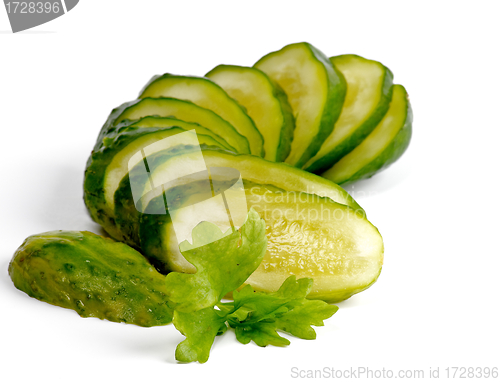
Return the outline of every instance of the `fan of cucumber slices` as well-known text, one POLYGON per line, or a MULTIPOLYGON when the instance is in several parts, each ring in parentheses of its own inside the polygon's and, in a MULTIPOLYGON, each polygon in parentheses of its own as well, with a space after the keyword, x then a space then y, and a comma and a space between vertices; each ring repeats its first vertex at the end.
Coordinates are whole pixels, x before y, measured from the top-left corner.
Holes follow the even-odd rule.
MULTIPOLYGON (((276 291, 288 276, 312 277, 315 285, 309 296, 330 302, 341 301, 365 289, 375 282, 381 270, 383 258, 383 243, 378 230, 367 220, 365 212, 339 184, 370 177, 398 159, 407 148, 411 135, 412 112, 406 91, 402 85, 393 85, 393 73, 379 62, 354 55, 342 55, 329 58, 310 44, 305 42, 288 45, 263 57, 252 67, 219 65, 202 77, 167 74, 154 76, 141 91, 137 100, 125 103, 112 111, 100 132, 85 173, 84 199, 92 218, 104 228, 111 237, 141 251, 158 270, 165 274, 171 271, 194 273, 195 269, 180 253, 170 215, 143 214, 137 210, 130 184, 138 179, 140 163, 131 169, 128 164, 135 153, 161 139, 191 130, 196 132, 206 167, 229 167, 239 170, 244 184, 248 206, 257 210, 266 222, 268 245, 264 261, 246 282, 259 291, 276 291), (314 211, 325 212, 311 220, 314 211)), ((162 174, 168 173, 170 178, 182 178, 195 163, 199 155, 197 149, 184 146, 180 151, 148 150, 148 162, 160 163, 150 175, 153 184, 162 179, 162 174)), ((186 183, 178 193, 187 199, 197 192, 186 183)), ((156 202, 151 198, 146 202, 152 205, 156 202)))

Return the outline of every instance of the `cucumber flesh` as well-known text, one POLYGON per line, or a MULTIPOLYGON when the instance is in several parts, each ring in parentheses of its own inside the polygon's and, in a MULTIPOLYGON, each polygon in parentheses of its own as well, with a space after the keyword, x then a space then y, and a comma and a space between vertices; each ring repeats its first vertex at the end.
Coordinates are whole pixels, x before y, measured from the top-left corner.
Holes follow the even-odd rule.
POLYGON ((147 116, 174 117, 183 121, 197 123, 207 128, 223 138, 240 153, 250 154, 250 147, 247 139, 236 131, 233 126, 218 115, 212 111, 199 106, 191 102, 172 98, 145 98, 131 104, 122 110, 120 114, 113 119, 112 125, 117 125, 125 120, 138 120, 147 116))
POLYGON ((377 125, 388 110, 392 92, 392 73, 384 66, 378 62, 354 55, 343 55, 330 58, 335 67, 343 74, 347 84, 347 91, 341 114, 335 125, 332 133, 326 138, 317 154, 307 162, 304 168, 308 171, 317 173, 329 168, 358 145, 377 125))
POLYGON ((290 44, 279 51, 270 53, 259 60, 254 66, 265 73, 283 89, 287 96, 295 117, 295 129, 290 153, 285 162, 297 167, 301 167, 312 157, 316 154, 325 138, 332 132, 334 125, 340 114, 346 88, 344 79, 336 70, 325 55, 308 43, 290 44))
MULTIPOLYGON (((378 230, 365 218, 347 206, 338 204, 328 199, 304 193, 283 191, 271 186, 254 184, 246 182, 245 187, 248 208, 253 207, 266 220, 268 243, 267 252, 260 266, 245 282, 260 291, 275 292, 289 275, 314 278, 313 289, 308 297, 333 302, 341 301, 367 288, 375 282, 380 273, 383 261, 383 242, 378 230)), ((154 257, 153 261, 164 266, 165 270, 189 273, 195 273, 195 269, 180 253, 172 223, 168 216, 149 215, 147 221, 141 221, 141 242, 147 256, 154 257)), ((188 205, 192 199, 196 200, 196 195, 188 194, 200 189, 189 184, 184 192, 174 191, 185 198, 179 202, 188 205)), ((150 202, 154 204, 164 196, 160 196, 150 202)))
POLYGON ((218 85, 206 78, 181 76, 177 76, 169 74, 165 74, 161 76, 154 76, 142 91, 139 98, 147 98, 170 97, 190 101, 197 105, 212 111, 231 124, 239 133, 247 138, 250 146, 251 154, 259 156, 263 156, 263 140, 262 136, 256 127, 253 121, 245 112, 237 102, 233 99, 218 85))
POLYGON ((291 142, 293 138, 294 120, 292 111, 285 94, 279 86, 272 83, 268 76, 261 71, 255 68, 227 65, 219 65, 205 75, 224 89, 230 97, 234 99, 246 109, 248 115, 252 118, 264 139, 265 159, 272 161, 281 162, 285 160, 290 151, 291 142))
POLYGON ((353 150, 334 165, 334 166, 320 175, 339 184, 370 177, 377 172, 395 162, 404 152, 408 146, 411 138, 412 113, 407 94, 403 86, 399 85, 394 85, 392 99, 389 110, 382 120, 367 138, 362 142, 353 150))
POLYGON ((218 143, 220 147, 237 153, 237 150, 231 146, 220 136, 209 129, 196 123, 183 121, 172 117, 158 117, 148 116, 141 119, 137 121, 133 121, 128 124, 128 127, 133 128, 137 128, 170 127, 177 126, 182 128, 187 131, 188 130, 195 130, 197 134, 207 135, 212 137, 218 143))

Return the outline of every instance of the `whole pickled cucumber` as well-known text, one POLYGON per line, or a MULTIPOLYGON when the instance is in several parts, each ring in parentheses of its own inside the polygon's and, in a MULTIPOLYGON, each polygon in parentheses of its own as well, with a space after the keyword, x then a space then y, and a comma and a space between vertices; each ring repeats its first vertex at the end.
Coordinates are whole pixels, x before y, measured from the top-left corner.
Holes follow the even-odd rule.
POLYGON ((123 322, 146 327, 169 324, 172 319, 172 311, 168 307, 164 276, 157 272, 140 253, 125 244, 85 231, 52 231, 28 237, 15 253, 9 265, 9 274, 16 288, 39 300, 55 305, 74 310, 82 317, 95 317, 116 322, 123 322))

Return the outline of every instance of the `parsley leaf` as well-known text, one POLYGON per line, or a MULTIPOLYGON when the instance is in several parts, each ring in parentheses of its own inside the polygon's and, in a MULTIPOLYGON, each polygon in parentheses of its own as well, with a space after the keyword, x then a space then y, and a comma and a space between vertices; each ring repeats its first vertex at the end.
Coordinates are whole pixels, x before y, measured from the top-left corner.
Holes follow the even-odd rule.
POLYGON ((213 307, 228 293, 241 286, 260 264, 265 254, 267 243, 265 232, 265 223, 254 209, 250 209, 245 223, 241 228, 241 236, 239 231, 233 232, 226 236, 222 237, 220 230, 213 224, 209 222, 202 222, 192 230, 193 246, 187 242, 181 243, 180 247, 185 258, 197 268, 196 274, 187 274, 172 272, 166 276, 166 285, 169 292, 169 305, 178 312, 192 312, 209 307, 213 307), (206 245, 196 248, 197 243, 205 242, 206 235, 215 235, 218 229, 218 240, 206 245))
POLYGON ((186 313, 175 311, 173 320, 175 327, 187 338, 179 344, 176 349, 175 356, 178 361, 185 362, 193 362, 198 361, 202 364, 208 360, 211 347, 217 334, 225 332, 227 328, 225 324, 225 317, 221 317, 214 308, 210 307, 191 313, 186 313))

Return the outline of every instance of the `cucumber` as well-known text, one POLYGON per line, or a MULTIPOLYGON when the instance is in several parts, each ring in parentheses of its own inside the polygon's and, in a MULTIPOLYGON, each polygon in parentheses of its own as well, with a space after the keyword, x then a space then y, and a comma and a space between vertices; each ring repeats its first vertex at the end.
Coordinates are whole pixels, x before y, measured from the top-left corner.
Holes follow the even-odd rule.
POLYGON ((335 67, 341 72, 347 83, 347 91, 341 114, 335 125, 333 132, 326 138, 317 154, 307 162, 304 168, 308 171, 319 173, 329 168, 358 145, 379 123, 389 108, 392 92, 392 82, 393 76, 389 69, 377 61, 369 60, 356 55, 343 55, 329 58, 335 67))
MULTIPOLYGON (((259 185, 246 182, 245 187, 248 208, 253 207, 266 222, 268 242, 267 251, 262 263, 246 282, 258 291, 271 292, 277 291, 287 277, 293 274, 299 278, 308 277, 314 280, 313 288, 307 298, 336 302, 344 300, 366 289, 376 281, 381 271, 383 260, 383 242, 378 230, 364 217, 351 208, 334 202, 330 199, 299 192, 286 192, 269 185, 259 185)), ((158 265, 172 271, 190 273, 195 273, 195 267, 185 260, 179 250, 172 223, 168 215, 143 215, 141 219, 141 240, 144 252, 158 265)), ((167 190, 178 197, 179 208, 199 199, 196 194, 202 188, 192 184, 167 190)), ((163 201, 163 194, 150 201, 150 207, 163 201)), ((219 183, 221 190, 214 187, 215 194, 229 187, 219 183)))
POLYGON ((124 244, 88 232, 66 231, 52 231, 28 237, 15 253, 9 267, 9 274, 16 288, 39 300, 62 307, 74 310, 82 317, 95 317, 116 322, 123 322, 146 327, 169 324, 172 319, 172 311, 167 305, 167 293, 165 285, 165 277, 157 272, 140 253, 124 244))
MULTIPOLYGON (((174 126, 137 129, 130 129, 122 132, 112 139, 110 138, 106 141, 106 145, 91 154, 86 168, 84 182, 84 200, 93 220, 102 226, 110 236, 120 241, 124 240, 122 233, 116 226, 114 211, 114 194, 120 181, 128 172, 129 160, 141 149, 167 137, 171 137, 186 131, 180 127, 174 126)), ((199 143, 205 146, 220 147, 219 143, 211 136, 197 133, 199 143)), ((192 127, 195 131, 199 131, 198 125, 192 124, 184 127, 192 127)), ((181 139, 177 144, 183 144, 181 139)))
POLYGON ((113 110, 108 119, 102 128, 93 151, 98 150, 106 142, 112 139, 124 129, 126 128, 121 122, 128 120, 138 120, 147 116, 172 117, 188 122, 196 123, 207 128, 216 134, 225 139, 228 144, 240 153, 250 154, 250 147, 247 139, 236 131, 232 125, 210 110, 198 106, 191 102, 172 98, 146 98, 122 104, 120 107, 113 110))
POLYGON ((334 67, 327 57, 317 49, 307 43, 298 43, 286 46, 279 51, 270 53, 259 60, 254 66, 264 72, 284 90, 287 96, 295 117, 295 129, 290 153, 285 162, 297 167, 301 167, 316 154, 324 140, 332 131, 341 111, 346 91, 346 86, 344 78, 334 67))
POLYGON ((411 138, 412 130, 412 111, 405 88, 401 85, 394 85, 392 99, 389 110, 382 120, 372 132, 353 150, 334 165, 334 166, 320 175, 339 184, 366 178, 373 176, 375 173, 387 167, 398 159, 408 147, 411 138))
MULTIPOLYGON (((345 190, 331 181, 283 163, 271 162, 252 155, 237 155, 233 153, 213 148, 203 147, 202 151, 205 164, 209 167, 229 167, 239 170, 243 181, 268 185, 289 191, 302 191, 321 196, 325 196, 339 203, 348 205, 362 215, 366 213, 345 190)), ((148 207, 148 203, 156 196, 151 193, 151 184, 162 184, 166 173, 170 179, 180 179, 192 169, 199 162, 199 152, 193 147, 191 151, 186 147, 181 156, 174 152, 160 152, 147 157, 148 167, 153 170, 148 174, 144 174, 139 166, 131 170, 121 181, 114 194, 115 207, 113 220, 122 236, 122 240, 134 247, 144 250, 139 231, 139 223, 141 218, 133 199, 131 189, 131 182, 137 187, 143 187, 140 210, 145 211, 148 207)), ((161 270, 161 265, 155 264, 161 270)))
POLYGON ((228 144, 222 137, 208 129, 196 123, 188 122, 183 121, 172 117, 158 117, 148 116, 136 121, 131 121, 126 125, 131 128, 140 128, 163 127, 168 127, 177 126, 182 128, 185 130, 196 130, 196 133, 211 136, 218 143, 220 147, 237 153, 237 150, 228 144))
POLYGON ((154 76, 141 92, 139 98, 144 98, 151 97, 155 98, 162 97, 170 97, 190 101, 202 107, 212 111, 231 124, 239 133, 247 138, 250 146, 250 150, 253 155, 264 156, 263 145, 263 137, 257 129, 253 121, 245 112, 237 102, 233 99, 218 85, 206 78, 197 77, 179 76, 169 74, 165 74, 160 76, 154 76))
POLYGON ((219 65, 205 75, 224 89, 230 97, 234 99, 245 108, 264 138, 265 159, 277 162, 283 162, 289 154, 295 123, 291 107, 284 92, 278 85, 273 83, 266 74, 255 68, 226 65, 219 65))

